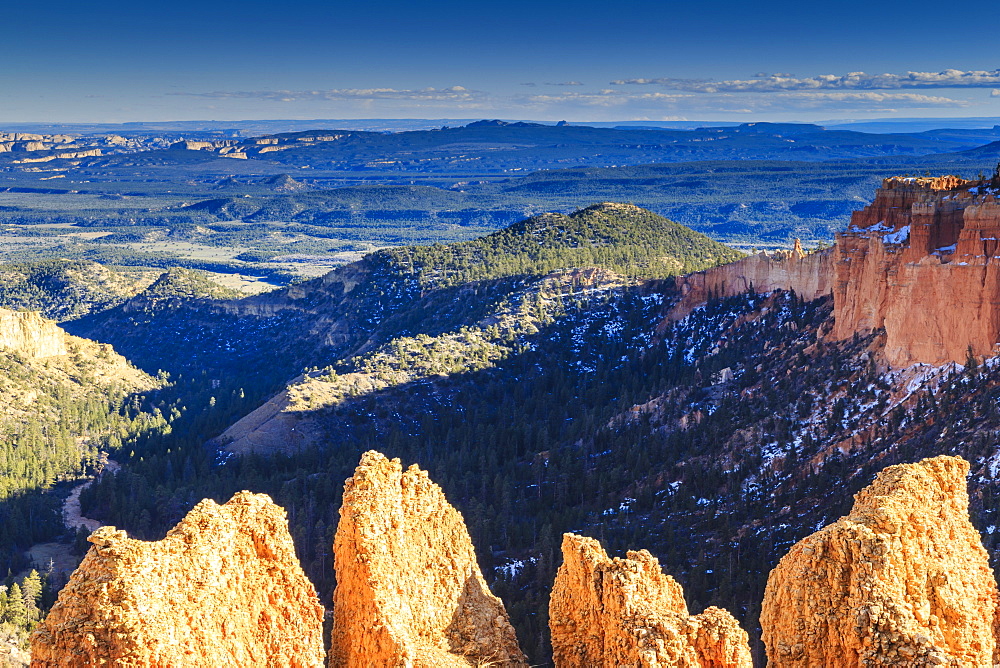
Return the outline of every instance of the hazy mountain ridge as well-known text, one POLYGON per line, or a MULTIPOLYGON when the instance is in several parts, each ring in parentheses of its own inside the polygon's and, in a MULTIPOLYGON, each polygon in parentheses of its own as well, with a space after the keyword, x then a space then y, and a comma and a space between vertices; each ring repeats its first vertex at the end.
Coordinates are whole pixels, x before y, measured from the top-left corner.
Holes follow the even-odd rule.
POLYGON ((82 259, 127 266, 165 268, 171 264, 283 283, 295 277, 314 277, 378 247, 470 240, 544 210, 568 213, 596 201, 628 201, 741 247, 787 245, 798 236, 809 246, 832 236, 844 215, 866 202, 883 174, 945 169, 971 177, 996 165, 988 144, 998 138, 995 129, 878 135, 785 124, 760 124, 684 131, 571 127, 518 127, 488 124, 471 127, 389 134, 316 131, 298 138, 345 134, 337 141, 299 142, 295 132, 282 139, 191 135, 184 140, 212 145, 261 141, 258 147, 292 146, 245 160, 228 159, 208 150, 161 150, 23 165, 10 163, 0 174, 0 232, 12 259, 23 261, 57 258, 82 259), (348 161, 335 169, 322 166, 334 148, 348 161), (372 160, 351 162, 354 150, 371 152, 372 160), (276 162, 267 156, 296 157, 295 164, 276 162))
POLYGON ((295 166, 344 170, 459 171, 510 171, 512 167, 537 169, 550 168, 561 163, 599 160, 607 164, 691 161, 710 156, 715 159, 795 159, 796 154, 811 159, 836 159, 905 154, 929 154, 970 147, 985 138, 995 136, 995 130, 968 131, 961 133, 868 134, 844 130, 829 130, 810 124, 749 123, 734 127, 684 130, 605 128, 527 124, 473 123, 463 127, 386 134, 357 132, 315 131, 276 135, 245 140, 236 146, 236 140, 199 143, 195 148, 230 155, 237 152, 295 166))

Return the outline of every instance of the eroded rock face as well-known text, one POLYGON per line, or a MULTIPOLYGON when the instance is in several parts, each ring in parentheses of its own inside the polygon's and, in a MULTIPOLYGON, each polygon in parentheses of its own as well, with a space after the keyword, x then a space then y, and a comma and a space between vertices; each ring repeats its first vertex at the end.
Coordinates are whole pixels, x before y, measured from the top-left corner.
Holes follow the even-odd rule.
POLYGON ((16 352, 30 359, 67 355, 66 333, 55 323, 42 317, 37 311, 14 311, 0 307, 0 348, 16 352))
POLYGON ((303 573, 296 558, 284 511, 266 496, 242 492, 221 506, 210 500, 201 501, 162 541, 148 542, 131 539, 113 527, 103 527, 90 536, 91 549, 60 594, 55 605, 31 639, 33 667, 100 665, 144 667, 189 666, 245 666, 320 667, 325 662, 322 635, 323 610, 313 587, 303 573))
POLYGON ((334 623, 331 646, 330 667, 401 666, 424 667, 486 665, 503 666, 527 666, 501 601, 489 591, 476 562, 473 547, 461 514, 448 503, 441 489, 414 465, 404 472, 398 460, 389 460, 375 451, 365 453, 353 477, 347 480, 334 546, 337 587, 334 594, 334 623))
POLYGON ((1000 329, 1000 203, 995 196, 1000 187, 990 181, 969 181, 952 176, 936 178, 886 178, 871 205, 853 214, 850 227, 837 235, 833 286, 835 325, 832 336, 841 339, 882 327, 886 330, 885 355, 892 366, 902 367, 918 362, 939 364, 951 361, 965 362, 970 345, 975 355, 996 355, 1000 329))
POLYGON ((994 620, 997 608, 997 587, 978 533, 969 522, 966 480, 970 465, 962 458, 943 456, 885 469, 870 486, 856 494, 852 514, 798 542, 769 576, 760 620, 770 666, 784 667, 929 666, 937 665, 991 667, 995 661, 994 620))
POLYGON ((794 291, 802 298, 809 301, 831 294, 833 278, 833 250, 829 249, 806 254, 797 239, 793 251, 761 252, 731 263, 676 278, 676 284, 681 291, 682 298, 671 310, 667 320, 672 321, 685 317, 711 297, 727 297, 750 291, 764 293, 779 289, 794 291))
POLYGON ((565 533, 562 546, 563 562, 558 571, 550 600, 549 612, 554 664, 558 667, 626 666, 700 668, 752 667, 747 634, 727 611, 713 607, 696 616, 689 616, 680 584, 661 570, 657 560, 648 551, 629 552, 626 559, 610 559, 597 540, 565 533))

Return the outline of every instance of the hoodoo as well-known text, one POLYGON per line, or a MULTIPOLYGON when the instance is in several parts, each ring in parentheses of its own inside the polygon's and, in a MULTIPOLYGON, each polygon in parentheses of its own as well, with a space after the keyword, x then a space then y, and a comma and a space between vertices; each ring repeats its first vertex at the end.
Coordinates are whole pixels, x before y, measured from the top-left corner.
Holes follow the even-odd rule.
POLYGON ((503 666, 527 666, 502 602, 489 591, 478 566, 470 537, 460 513, 448 503, 442 491, 416 464, 403 472, 399 459, 389 460, 378 452, 365 453, 353 477, 347 480, 334 546, 337 586, 335 593, 330 667, 407 666, 418 668, 480 665, 503 666))
POLYGON ((629 552, 626 559, 610 559, 597 540, 565 533, 562 546, 563 563, 559 568, 550 600, 549 612, 554 664, 559 668, 585 668, 595 666, 673 666, 685 668, 752 668, 747 634, 727 611, 713 607, 696 616, 689 615, 680 584, 661 570, 658 561, 648 551, 629 552))
POLYGON ((240 492, 222 507, 209 499, 201 502, 160 542, 133 540, 111 526, 97 530, 88 540, 94 544, 59 596, 56 604, 31 639, 32 667, 103 665, 143 667, 188 666, 267 666, 297 668, 318 668, 325 662, 322 635, 323 610, 313 587, 300 568, 288 530, 285 512, 265 495, 240 492))
POLYGON ((997 609, 997 586, 979 535, 969 520, 966 480, 970 465, 959 457, 942 456, 912 464, 891 466, 880 473, 874 483, 857 494, 851 514, 798 542, 769 576, 762 608, 761 624, 770 667, 935 666, 992 667, 995 663, 994 621, 997 609))

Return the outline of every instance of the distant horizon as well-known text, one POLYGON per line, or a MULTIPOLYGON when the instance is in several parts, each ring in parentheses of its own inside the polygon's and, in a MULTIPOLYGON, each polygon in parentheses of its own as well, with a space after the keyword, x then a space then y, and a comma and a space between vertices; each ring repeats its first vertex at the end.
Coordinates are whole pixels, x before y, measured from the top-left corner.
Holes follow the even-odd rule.
POLYGON ((218 132, 228 130, 248 131, 263 134, 337 129, 359 131, 386 131, 393 132, 436 129, 443 127, 459 127, 486 120, 498 120, 509 123, 521 122, 554 125, 561 122, 580 127, 645 127, 669 129, 695 129, 701 127, 722 127, 758 123, 779 123, 814 125, 830 128, 847 129, 857 128, 861 132, 886 132, 892 125, 913 133, 935 129, 967 129, 990 128, 1000 124, 1000 116, 943 116, 939 117, 880 117, 814 120, 790 120, 780 121, 737 119, 716 120, 710 119, 681 119, 666 121, 639 119, 600 121, 568 121, 560 119, 474 117, 464 118, 270 118, 163 120, 140 120, 119 122, 0 122, 0 131, 19 131, 45 134, 44 130, 89 133, 113 132, 117 128, 124 132, 142 131, 177 132, 218 132))

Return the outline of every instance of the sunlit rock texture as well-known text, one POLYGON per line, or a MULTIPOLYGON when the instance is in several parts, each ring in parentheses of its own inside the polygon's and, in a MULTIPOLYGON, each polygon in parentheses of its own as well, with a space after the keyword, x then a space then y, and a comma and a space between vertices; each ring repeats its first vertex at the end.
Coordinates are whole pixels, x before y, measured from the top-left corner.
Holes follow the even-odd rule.
POLYGON ((727 611, 713 607, 699 615, 689 616, 681 586, 671 577, 663 573, 656 558, 647 551, 629 552, 626 558, 609 558, 597 540, 565 533, 562 546, 563 563, 559 568, 550 600, 549 612, 554 664, 559 668, 587 668, 597 666, 711 668, 748 668, 752 667, 747 634, 727 611))
POLYGON ((334 625, 332 633, 330 666, 347 668, 375 666, 426 668, 442 666, 527 666, 502 602, 489 591, 478 566, 473 547, 461 514, 449 504, 440 488, 416 464, 403 471, 399 460, 389 460, 375 451, 365 453, 353 477, 347 480, 334 546, 337 586, 334 595, 334 625))
POLYGON ((31 639, 32 667, 100 665, 139 667, 196 666, 254 666, 308 668, 324 666, 322 634, 323 609, 312 586, 300 568, 288 530, 285 512, 266 496, 242 492, 221 506, 210 500, 201 501, 162 541, 150 542, 131 539, 113 527, 103 527, 90 536, 92 547, 57 599, 56 604, 31 639))
POLYGON ((978 532, 969 521, 966 482, 969 464, 959 457, 941 456, 916 463, 891 466, 882 471, 872 485, 857 493, 851 514, 798 542, 772 572, 768 580, 760 619, 770 667, 936 666, 993 667, 995 660, 995 619, 997 607, 997 586, 978 532))

